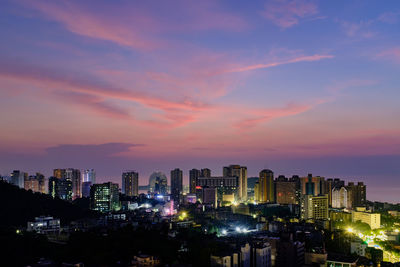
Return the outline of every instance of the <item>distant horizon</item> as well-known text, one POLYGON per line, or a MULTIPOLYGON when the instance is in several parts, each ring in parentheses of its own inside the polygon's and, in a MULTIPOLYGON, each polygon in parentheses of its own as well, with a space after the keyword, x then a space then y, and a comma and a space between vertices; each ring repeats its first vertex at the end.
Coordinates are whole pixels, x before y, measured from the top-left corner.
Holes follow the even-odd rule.
POLYGON ((174 167, 166 170, 158 169, 151 171, 142 172, 137 168, 127 168, 120 171, 118 175, 114 174, 112 175, 101 175, 102 171, 92 167, 88 168, 80 168, 69 166, 52 168, 49 170, 44 170, 38 171, 33 169, 13 168, 8 172, 1 168, 0 171, 0 175, 8 177, 13 170, 18 170, 26 172, 30 175, 33 175, 37 172, 44 174, 46 178, 47 178, 53 175, 53 170, 59 168, 63 169, 70 168, 78 169, 81 171, 88 169, 94 169, 96 172, 96 181, 100 183, 107 182, 111 182, 118 183, 121 187, 121 176, 124 171, 133 170, 139 172, 139 186, 147 186, 149 177, 154 172, 161 172, 165 174, 168 181, 168 185, 170 185, 170 171, 176 168, 180 168, 183 172, 183 184, 188 186, 189 176, 189 170, 194 168, 198 169, 207 168, 211 169, 211 176, 222 176, 222 167, 234 164, 238 164, 242 166, 246 166, 248 171, 248 178, 259 177, 259 172, 264 169, 271 169, 274 173, 274 178, 276 178, 280 175, 283 175, 288 178, 292 177, 293 175, 297 175, 300 177, 306 177, 310 172, 314 176, 320 176, 326 179, 333 178, 338 178, 345 181, 346 183, 351 182, 363 182, 367 187, 367 199, 371 201, 376 201, 394 203, 399 203, 396 187, 392 188, 392 190, 387 190, 386 186, 382 187, 380 181, 379 175, 352 175, 334 174, 334 172, 329 172, 332 174, 325 174, 321 172, 303 171, 295 172, 281 171, 281 168, 275 170, 271 167, 263 167, 255 171, 254 168, 250 168, 244 164, 240 164, 239 162, 232 162, 220 166, 220 168, 213 168, 205 166, 201 167, 189 167, 191 168, 174 167))

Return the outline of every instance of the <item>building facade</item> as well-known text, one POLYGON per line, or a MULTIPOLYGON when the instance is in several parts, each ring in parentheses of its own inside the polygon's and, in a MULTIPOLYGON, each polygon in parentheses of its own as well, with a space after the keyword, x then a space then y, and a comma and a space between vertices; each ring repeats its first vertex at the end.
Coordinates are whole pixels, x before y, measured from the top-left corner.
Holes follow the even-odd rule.
POLYGON ((91 209, 101 212, 109 212, 119 210, 120 205, 119 204, 119 188, 118 184, 109 182, 107 183, 99 184, 95 184, 91 186, 90 193, 91 209))
POLYGON ((239 201, 246 201, 247 199, 247 167, 238 165, 231 165, 227 167, 223 167, 223 176, 226 177, 237 177, 238 179, 238 193, 237 191, 238 196, 237 197, 239 201))
POLYGON ((171 171, 171 198, 174 202, 175 205, 180 203, 183 199, 182 200, 183 188, 183 171, 178 168, 177 168, 171 171))
POLYGON ((138 172, 132 171, 127 171, 122 174, 122 193, 128 196, 138 196, 138 190, 139 186, 138 182, 139 180, 139 176, 138 172))
POLYGON ((271 170, 267 169, 263 169, 259 174, 258 186, 258 190, 259 190, 257 194, 258 198, 256 201, 262 203, 266 203, 273 202, 275 201, 274 178, 274 174, 271 170))
POLYGON ((195 194, 196 192, 196 186, 198 178, 201 176, 201 171, 197 169, 193 169, 189 171, 189 193, 191 194, 195 194))

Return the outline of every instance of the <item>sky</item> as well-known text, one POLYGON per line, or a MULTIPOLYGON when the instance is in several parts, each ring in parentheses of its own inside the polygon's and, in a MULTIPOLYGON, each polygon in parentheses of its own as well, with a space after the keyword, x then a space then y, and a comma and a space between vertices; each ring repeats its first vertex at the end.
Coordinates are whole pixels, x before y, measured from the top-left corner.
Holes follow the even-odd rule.
POLYGON ((154 171, 163 171, 169 177, 169 171, 177 167, 183 169, 186 184, 189 169, 209 167, 214 175, 222 175, 222 167, 231 164, 247 165, 249 176, 256 176, 264 168, 272 169, 276 174, 304 176, 311 173, 329 178, 334 177, 367 183, 367 199, 400 203, 400 56, 400 1, 316 1, 285 0, 241 1, 222 0, 138 1, 44 1, 4 0, 0 12, 0 174, 7 175, 14 169, 51 175, 53 168, 96 168, 98 180, 120 182, 122 170, 138 170, 141 184, 147 184, 149 175, 154 171))

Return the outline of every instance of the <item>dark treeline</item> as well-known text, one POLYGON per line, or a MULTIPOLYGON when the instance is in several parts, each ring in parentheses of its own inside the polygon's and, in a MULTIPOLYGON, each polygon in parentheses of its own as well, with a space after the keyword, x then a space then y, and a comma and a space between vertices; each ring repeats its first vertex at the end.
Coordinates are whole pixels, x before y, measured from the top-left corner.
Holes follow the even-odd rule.
POLYGON ((2 181, 0 181, 0 211, 1 217, 0 224, 1 226, 26 227, 28 221, 34 220, 34 217, 42 216, 52 216, 60 219, 62 225, 66 225, 74 220, 87 217, 96 216, 96 213, 77 205, 65 201, 60 199, 54 199, 48 195, 39 193, 35 193, 21 189, 15 186, 2 181))

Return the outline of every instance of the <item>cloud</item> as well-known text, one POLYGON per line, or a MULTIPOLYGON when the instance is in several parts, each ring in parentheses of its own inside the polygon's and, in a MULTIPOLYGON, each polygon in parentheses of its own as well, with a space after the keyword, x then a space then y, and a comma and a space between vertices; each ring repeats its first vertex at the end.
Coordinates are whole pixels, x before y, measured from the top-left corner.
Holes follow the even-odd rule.
MULTIPOLYGON (((162 44, 160 40, 153 39, 146 35, 141 29, 152 29, 157 27, 156 22, 146 15, 141 14, 140 10, 131 10, 131 15, 129 19, 122 17, 112 17, 106 12, 93 13, 93 6, 88 8, 70 1, 66 2, 42 1, 37 1, 33 2, 22 2, 27 6, 39 11, 50 19, 62 23, 66 29, 73 33, 83 36, 113 42, 119 45, 133 48, 141 50, 146 50, 153 49, 162 44)), ((115 14, 123 15, 121 10, 115 14)), ((102 5, 95 5, 98 8, 102 5)), ((107 7, 113 10, 113 7, 107 7)))
POLYGON ((47 155, 51 157, 62 158, 78 157, 85 158, 95 158, 102 157, 100 158, 109 157, 114 157, 120 154, 125 152, 129 152, 132 148, 146 146, 143 144, 119 143, 105 143, 103 144, 63 144, 52 147, 46 148, 47 155))
POLYGON ((335 57, 332 55, 321 55, 315 54, 317 55, 307 56, 301 56, 293 58, 288 60, 269 63, 263 64, 257 64, 241 67, 234 69, 226 71, 229 72, 242 72, 254 70, 258 69, 262 69, 274 67, 281 65, 282 65, 301 62, 307 62, 318 61, 324 59, 329 59, 335 57))
POLYGON ((282 108, 266 109, 254 110, 249 112, 250 116, 234 124, 234 126, 242 130, 247 130, 252 128, 258 125, 258 124, 266 122, 277 118, 296 115, 304 112, 311 109, 314 105, 307 105, 289 104, 282 108))
POLYGON ((139 103, 152 109, 160 110, 166 113, 165 117, 168 121, 146 120, 138 121, 144 124, 163 127, 175 127, 183 123, 189 121, 187 114, 192 112, 210 108, 210 105, 187 97, 180 97, 179 101, 176 97, 174 101, 152 95, 131 89, 126 89, 113 86, 96 77, 86 74, 76 73, 65 71, 53 70, 21 64, 7 63, 3 62, 0 66, 0 76, 4 79, 10 79, 20 83, 23 82, 31 86, 33 85, 46 90, 42 93, 51 97, 57 96, 64 96, 66 100, 81 104, 88 107, 92 107, 95 111, 104 113, 109 115, 129 118, 129 111, 106 103, 104 99, 114 99, 139 103))
POLYGON ((95 7, 81 2, 79 4, 72 2, 37 1, 33 2, 23 1, 24 5, 38 11, 49 19, 56 21, 64 25, 67 30, 75 34, 96 39, 108 41, 112 42, 121 46, 132 48, 141 51, 147 51, 170 46, 173 44, 160 36, 166 33, 178 33, 182 31, 191 31, 220 30, 238 31, 247 28, 247 22, 236 14, 231 14, 225 11, 214 1, 178 1, 179 4, 172 8, 170 3, 167 4, 159 3, 160 9, 170 10, 170 16, 160 15, 152 8, 147 7, 145 2, 135 2, 134 4, 127 2, 123 5, 110 5, 106 3, 98 1, 95 7))
POLYGON ((298 24, 300 20, 309 17, 318 13, 318 8, 313 2, 297 0, 274 0, 270 1, 266 1, 265 8, 262 14, 265 18, 269 20, 273 23, 282 28, 288 28, 298 24))
POLYGON ((400 63, 400 47, 394 47, 382 51, 378 53, 375 57, 375 59, 382 59, 390 61, 397 63, 400 63))
POLYGON ((368 20, 366 21, 353 22, 345 21, 340 21, 340 24, 343 30, 348 37, 354 37, 371 38, 375 36, 376 34, 377 33, 370 30, 370 26, 374 23, 374 20, 368 20))

